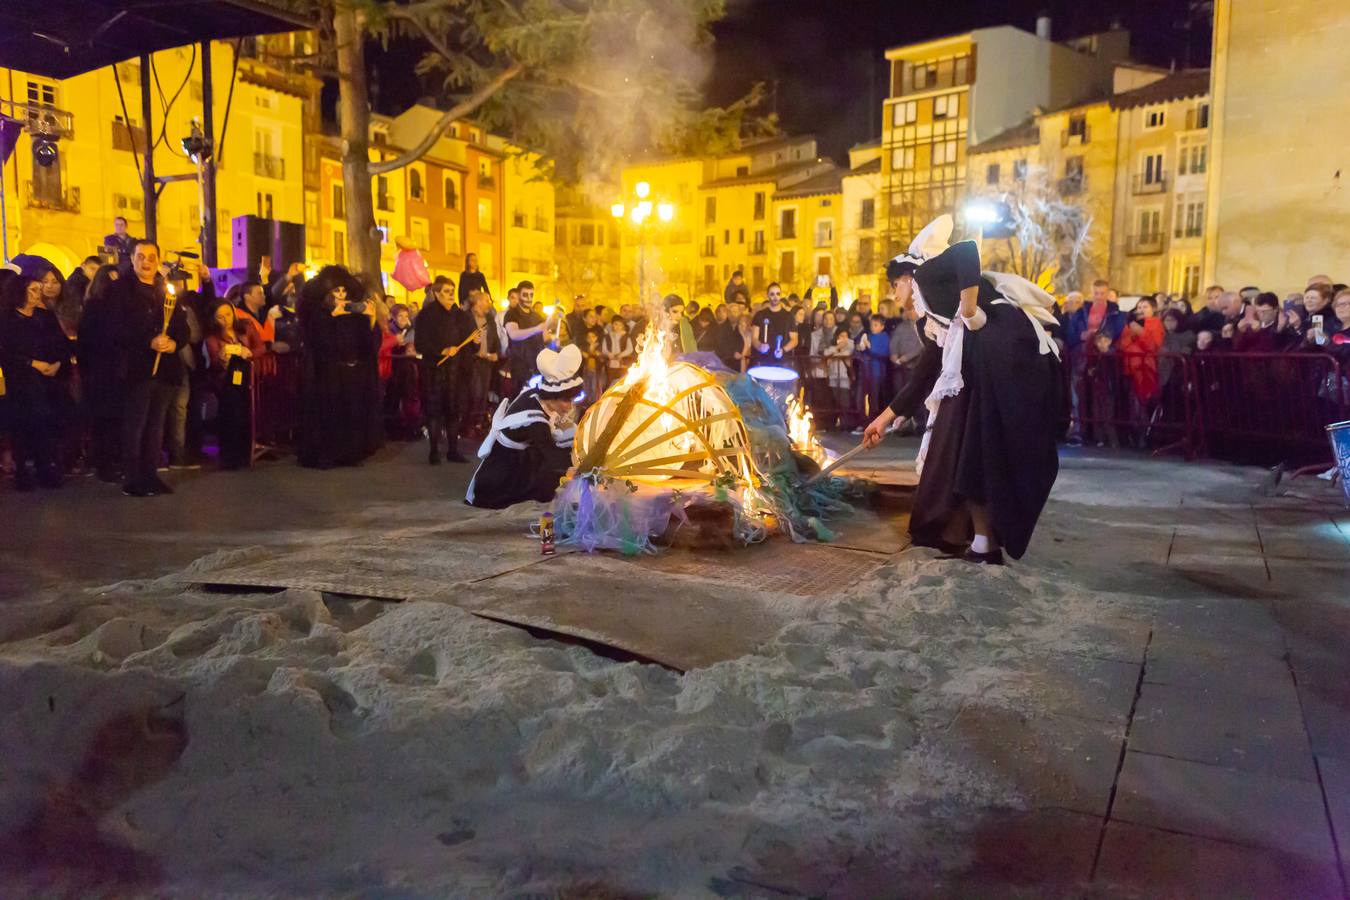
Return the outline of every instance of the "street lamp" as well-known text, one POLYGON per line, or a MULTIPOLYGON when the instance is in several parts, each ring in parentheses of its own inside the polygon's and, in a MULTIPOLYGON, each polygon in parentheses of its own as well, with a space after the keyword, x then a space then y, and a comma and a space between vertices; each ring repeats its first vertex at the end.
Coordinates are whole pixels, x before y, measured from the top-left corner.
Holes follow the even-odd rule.
POLYGON ((653 219, 653 214, 662 225, 674 221, 676 209, 673 203, 666 201, 654 201, 651 197, 652 193, 650 183, 641 180, 634 186, 635 202, 630 205, 620 201, 611 205, 611 215, 620 222, 626 217, 636 226, 639 254, 638 277, 638 300, 643 303, 646 287, 646 260, 647 228, 653 219))

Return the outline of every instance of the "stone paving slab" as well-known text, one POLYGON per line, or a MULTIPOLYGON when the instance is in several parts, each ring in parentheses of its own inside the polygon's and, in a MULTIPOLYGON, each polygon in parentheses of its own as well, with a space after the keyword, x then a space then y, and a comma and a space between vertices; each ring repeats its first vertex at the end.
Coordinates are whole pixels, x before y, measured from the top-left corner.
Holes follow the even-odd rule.
POLYGON ((1052 709, 1057 716, 1068 716, 1124 726, 1127 722, 1139 677, 1139 663, 1096 658, 1064 653, 1052 653, 1028 657, 999 680, 995 690, 1000 698, 1016 702, 1029 713, 1052 709))
POLYGON ((1149 646, 1144 678, 1146 683, 1180 686, 1203 689, 1217 689, 1258 697, 1272 696, 1294 698, 1294 684, 1287 664, 1274 650, 1253 647, 1248 644, 1217 641, 1169 630, 1156 632, 1149 646))
POLYGON ((961 835, 962 842, 969 848, 971 859, 966 869, 943 878, 940 884, 922 887, 911 885, 916 895, 965 898, 1018 895, 1020 891, 1028 891, 1030 896, 1082 896, 1090 877, 1101 825, 1099 817, 1058 809, 992 810, 981 815, 972 833, 961 835))
POLYGON ((998 707, 968 706, 962 710, 945 733, 934 739, 934 747, 955 761, 1013 790, 1032 808, 1058 808, 1099 816, 1105 815, 1124 737, 1123 727, 1067 717, 1027 717, 998 707))
POLYGON ((1117 889, 1132 895, 1147 897, 1297 898, 1311 900, 1342 897, 1340 878, 1333 864, 1271 849, 1246 846, 1113 821, 1107 827, 1094 883, 1096 889, 1117 889))
POLYGON ((1286 693, 1279 697, 1246 695, 1228 691, 1146 683, 1142 687, 1131 726, 1130 746, 1132 750, 1316 783, 1317 778, 1294 687, 1290 682, 1286 693))
POLYGON ((1318 757, 1332 757, 1343 760, 1350 760, 1350 684, 1343 683, 1336 686, 1317 684, 1300 684, 1298 690, 1302 704, 1303 714, 1313 751, 1318 757))
MULTIPOLYGON (((1259 597, 1229 596, 1190 600, 1169 599, 1151 604, 1155 639, 1164 636, 1203 636, 1213 641, 1230 644, 1239 644, 1278 655, 1285 651, 1284 641, 1270 601, 1259 597)), ((1247 573, 1251 579, 1260 578, 1258 584, 1265 585, 1264 576, 1247 573)))
POLYGON ((1278 850, 1316 862, 1333 861, 1334 853, 1320 789, 1316 784, 1131 751, 1126 754, 1111 818, 1116 820, 1278 850))
POLYGON ((1323 782, 1324 792, 1340 856, 1341 865, 1346 873, 1350 876, 1350 761, 1327 757, 1318 759, 1318 765, 1323 782))

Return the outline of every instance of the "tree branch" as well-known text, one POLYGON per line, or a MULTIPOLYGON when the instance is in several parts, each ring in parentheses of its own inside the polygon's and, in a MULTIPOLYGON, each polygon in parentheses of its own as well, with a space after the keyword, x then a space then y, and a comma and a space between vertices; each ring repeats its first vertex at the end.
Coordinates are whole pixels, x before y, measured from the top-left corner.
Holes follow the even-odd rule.
POLYGON ((524 72, 523 64, 515 63, 498 75, 491 81, 441 115, 441 116, 417 145, 390 160, 370 164, 370 175, 384 174, 406 166, 424 156, 435 144, 453 122, 474 112, 513 79, 524 72))

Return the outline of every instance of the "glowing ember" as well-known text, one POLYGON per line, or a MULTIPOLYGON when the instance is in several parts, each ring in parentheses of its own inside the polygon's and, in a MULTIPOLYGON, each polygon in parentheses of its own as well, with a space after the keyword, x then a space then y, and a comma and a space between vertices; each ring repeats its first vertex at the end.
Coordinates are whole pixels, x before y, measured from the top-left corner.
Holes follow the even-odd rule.
POLYGON ((818 462, 823 462, 826 457, 825 450, 816 437, 813 424, 813 417, 810 409, 794 395, 787 400, 786 417, 789 437, 794 449, 818 462))
POLYGON ((574 462, 605 477, 673 488, 722 487, 742 491, 758 482, 758 476, 751 458, 749 437, 738 409, 712 373, 689 362, 669 362, 671 334, 656 316, 643 337, 637 359, 623 380, 609 388, 581 419, 574 444, 574 462))

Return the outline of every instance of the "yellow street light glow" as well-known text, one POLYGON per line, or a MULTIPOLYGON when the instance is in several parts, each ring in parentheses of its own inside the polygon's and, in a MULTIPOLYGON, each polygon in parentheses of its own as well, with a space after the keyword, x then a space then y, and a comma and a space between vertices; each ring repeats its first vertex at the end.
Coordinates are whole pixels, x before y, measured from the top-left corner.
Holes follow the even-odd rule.
POLYGON ((546 316, 551 316, 554 312, 555 308, 554 304, 548 304, 543 306, 543 311, 546 316))
POLYGON ((612 205, 611 210, 612 216, 616 218, 623 218, 626 211, 623 203, 616 203, 612 205))
POLYGON ((641 210, 643 218, 645 218, 651 215, 653 211, 653 205, 651 201, 647 200, 644 200, 639 203, 637 208, 641 210))
POLYGON ((647 198, 650 193, 650 186, 648 182, 642 181, 636 184, 635 188, 635 192, 638 198, 643 199, 647 198))
POLYGON ((499 303, 499 307, 503 310, 509 309, 510 303, 509 299, 503 298, 499 303))
POLYGON ((658 205, 657 209, 660 220, 664 222, 669 222, 673 220, 675 212, 673 204, 667 202, 663 202, 658 205))
POLYGON ((631 220, 636 224, 641 224, 645 217, 645 214, 640 205, 633 208, 630 215, 631 220))

